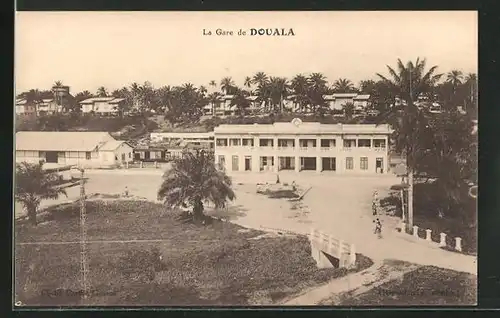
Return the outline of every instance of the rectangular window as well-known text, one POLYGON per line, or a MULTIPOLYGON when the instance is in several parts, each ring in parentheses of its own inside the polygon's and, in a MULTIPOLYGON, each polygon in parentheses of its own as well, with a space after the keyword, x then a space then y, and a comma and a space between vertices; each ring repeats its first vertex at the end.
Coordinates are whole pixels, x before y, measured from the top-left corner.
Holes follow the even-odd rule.
POLYGON ((336 142, 335 139, 321 139, 320 146, 320 147, 325 148, 335 147, 336 146, 336 142))
POLYGON ((363 170, 368 170, 368 157, 361 157, 360 160, 360 169, 363 170))
POLYGON ((386 144, 385 143, 385 139, 374 139, 374 147, 377 148, 385 148, 386 144))
POLYGON ((242 140, 243 147, 244 146, 249 146, 253 147, 254 145, 254 141, 255 140, 246 138, 242 140))
POLYGON ((356 147, 356 139, 344 139, 343 144, 344 148, 347 148, 356 147))
POLYGON ((218 156, 218 161, 219 169, 221 169, 221 170, 225 168, 225 156, 221 155, 218 156))
POLYGON ((225 138, 217 138, 216 141, 216 146, 225 147, 228 145, 228 140, 225 138))
POLYGON ((268 139, 262 138, 264 139, 259 139, 259 146, 262 147, 273 147, 273 141, 272 139, 268 139))
POLYGON ((128 158, 130 159, 132 155, 131 153, 128 153, 128 158))
POLYGON ((353 157, 346 157, 346 170, 353 170, 354 167, 353 162, 353 157))
POLYGON ((367 147, 367 148, 371 147, 371 140, 369 139, 358 139, 358 147, 367 147))
POLYGON ((239 160, 238 156, 234 155, 236 156, 232 156, 232 171, 239 171, 239 160))
POLYGON ((230 140, 230 145, 233 146, 241 146, 241 139, 237 138, 233 138, 231 139, 230 140))
POLYGON ((91 152, 87 152, 85 153, 86 155, 86 160, 90 160, 91 158, 91 152))

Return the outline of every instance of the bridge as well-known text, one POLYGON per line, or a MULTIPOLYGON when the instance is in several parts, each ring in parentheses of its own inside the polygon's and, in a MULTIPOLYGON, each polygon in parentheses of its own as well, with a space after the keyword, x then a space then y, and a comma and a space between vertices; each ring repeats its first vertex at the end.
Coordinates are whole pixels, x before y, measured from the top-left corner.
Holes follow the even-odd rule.
POLYGON ((329 268, 333 267, 344 268, 348 268, 354 266, 356 262, 356 257, 355 246, 353 245, 338 239, 329 234, 320 231, 312 228, 309 238, 311 246, 311 255, 316 262, 319 268, 329 268))

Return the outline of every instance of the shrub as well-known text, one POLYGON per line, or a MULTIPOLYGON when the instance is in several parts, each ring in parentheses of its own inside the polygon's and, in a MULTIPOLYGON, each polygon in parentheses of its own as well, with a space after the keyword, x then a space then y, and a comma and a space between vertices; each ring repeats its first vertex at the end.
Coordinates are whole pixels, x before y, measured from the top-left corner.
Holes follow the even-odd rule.
POLYGON ((158 248, 153 248, 150 250, 128 250, 126 255, 121 257, 116 265, 119 270, 127 277, 133 280, 137 280, 141 282, 152 282, 155 278, 157 272, 164 270, 166 267, 161 254, 158 248))

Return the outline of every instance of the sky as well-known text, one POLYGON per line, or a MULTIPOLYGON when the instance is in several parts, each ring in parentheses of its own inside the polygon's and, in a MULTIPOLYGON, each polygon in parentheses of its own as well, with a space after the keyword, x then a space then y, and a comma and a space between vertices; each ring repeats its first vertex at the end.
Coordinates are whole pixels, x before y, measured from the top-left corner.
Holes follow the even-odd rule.
POLYGON ((332 11, 310 12, 17 12, 15 28, 15 88, 17 93, 34 88, 49 89, 57 79, 70 86, 72 94, 85 90, 94 92, 102 85, 110 91, 137 82, 149 81, 156 87, 167 85, 180 85, 187 82, 207 86, 212 79, 219 83, 223 77, 231 76, 237 85, 243 85, 244 78, 262 70, 269 75, 291 78, 297 74, 323 73, 331 83, 339 78, 346 78, 357 84, 364 79, 376 79, 376 73, 388 74, 386 65, 394 66, 399 57, 404 61, 426 58, 428 66, 439 65, 438 72, 445 73, 453 69, 459 69, 465 73, 477 72, 478 41, 477 36, 477 11, 408 11, 336 12, 332 11), (238 36, 240 28, 248 33, 251 28, 293 29, 294 36, 238 36), (235 32, 231 35, 214 35, 216 29, 235 32), (210 30, 212 35, 202 35, 206 33, 210 30))

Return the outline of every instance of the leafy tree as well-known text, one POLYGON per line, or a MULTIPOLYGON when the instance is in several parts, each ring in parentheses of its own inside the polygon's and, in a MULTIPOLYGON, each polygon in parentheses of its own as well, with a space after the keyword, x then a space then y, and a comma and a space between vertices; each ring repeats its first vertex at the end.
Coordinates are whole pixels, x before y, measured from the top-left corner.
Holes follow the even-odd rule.
POLYGON ((165 119, 172 123, 190 123, 197 122, 203 114, 203 107, 208 104, 208 99, 191 84, 187 83, 179 87, 175 87, 172 89, 171 96, 169 99, 169 106, 165 112, 165 119))
POLYGON ((427 129, 428 125, 427 119, 423 110, 418 108, 414 103, 420 94, 432 91, 435 84, 443 74, 434 74, 438 66, 433 66, 426 72, 426 60, 417 58, 415 63, 408 61, 405 65, 399 58, 397 62, 397 69, 387 66, 390 78, 377 73, 380 78, 395 94, 400 96, 406 103, 402 103, 393 107, 387 112, 381 116, 380 121, 391 123, 395 132, 395 147, 397 151, 405 156, 408 176, 408 212, 409 216, 408 225, 411 229, 413 225, 413 190, 414 174, 419 157, 423 150, 419 142, 419 135, 424 133, 427 129))
POLYGON ((215 163, 214 156, 210 151, 198 150, 185 150, 180 158, 174 161, 171 169, 166 172, 163 177, 163 182, 158 191, 158 199, 164 201, 165 205, 170 208, 180 207, 188 204, 193 208, 192 213, 193 220, 198 221, 203 219, 204 215, 204 204, 208 202, 212 202, 216 208, 222 208, 226 206, 227 202, 235 199, 235 194, 231 187, 233 182, 224 172, 217 169, 215 163))
POLYGON ((268 85, 268 89, 269 97, 273 110, 275 113, 283 111, 283 101, 288 95, 289 84, 286 78, 276 77, 271 77, 268 85))
POLYGON ((37 210, 40 204, 41 200, 48 199, 57 199, 62 194, 66 195, 65 190, 56 186, 56 182, 59 180, 59 176, 54 173, 47 173, 43 168, 44 162, 40 161, 38 164, 34 164, 25 162, 17 163, 16 166, 15 193, 15 199, 22 204, 27 211, 28 218, 31 224, 36 225, 37 223, 37 210))

